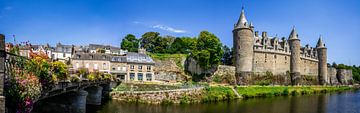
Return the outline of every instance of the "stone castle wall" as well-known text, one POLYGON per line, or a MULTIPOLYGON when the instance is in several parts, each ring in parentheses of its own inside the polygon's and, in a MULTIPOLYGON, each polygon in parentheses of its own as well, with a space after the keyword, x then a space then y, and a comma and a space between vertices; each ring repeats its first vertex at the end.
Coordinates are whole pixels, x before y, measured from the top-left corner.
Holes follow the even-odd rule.
MULTIPOLYGON (((255 50, 254 53, 253 68, 253 72, 257 74, 263 74, 268 71, 273 73, 275 75, 284 75, 288 72, 290 71, 290 53, 286 52, 265 51, 259 50, 255 50)), ((300 71, 301 75, 317 76, 318 72, 318 60, 305 57, 301 57, 300 66, 300 71)))
MULTIPOLYGON (((201 97, 203 90, 202 86, 198 88, 182 89, 173 90, 153 91, 136 91, 130 92, 132 91, 116 92, 111 92, 110 94, 112 98, 113 99, 130 102, 135 101, 142 103, 160 104, 163 102, 170 101, 175 103, 179 103, 181 102, 180 100, 185 97, 191 97, 196 98, 201 97)), ((200 102, 200 100, 193 100, 196 101, 200 102)))

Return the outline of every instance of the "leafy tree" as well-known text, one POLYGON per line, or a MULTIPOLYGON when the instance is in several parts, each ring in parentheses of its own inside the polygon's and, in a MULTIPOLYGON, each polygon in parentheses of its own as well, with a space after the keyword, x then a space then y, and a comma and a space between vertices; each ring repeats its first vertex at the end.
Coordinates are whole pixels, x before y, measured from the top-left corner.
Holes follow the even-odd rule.
POLYGON ((173 43, 172 43, 170 48, 169 53, 176 53, 187 54, 196 49, 196 44, 197 40, 196 38, 186 37, 182 37, 180 38, 176 38, 173 43))
MULTIPOLYGON (((161 34, 157 32, 148 32, 144 34, 143 33, 141 40, 140 38, 141 42, 141 46, 145 48, 148 51, 153 53, 156 51, 154 51, 156 46, 158 46, 158 40, 159 42, 161 37, 159 35, 161 34)), ((160 49, 160 47, 156 48, 159 49, 160 49)))
POLYGON ((155 47, 153 51, 155 53, 168 53, 170 49, 172 43, 173 43, 175 39, 176 38, 171 36, 168 36, 164 37, 160 37, 157 39, 159 40, 154 43, 155 47))
POLYGON ((130 52, 136 52, 138 51, 139 41, 140 40, 136 39, 135 35, 131 34, 127 34, 124 39, 122 39, 121 45, 121 49, 128 50, 130 52))
POLYGON ((233 64, 232 60, 233 54, 229 47, 228 48, 225 44, 222 48, 224 52, 223 56, 221 60, 222 64, 227 65, 232 65, 233 64))
POLYGON ((220 62, 223 55, 222 45, 219 39, 213 34, 207 31, 202 31, 199 35, 197 41, 197 47, 195 51, 194 49, 191 55, 200 65, 203 68, 207 69, 212 66, 214 65, 218 65, 220 62))
POLYGON ((332 64, 332 67, 337 68, 337 65, 334 61, 332 64))

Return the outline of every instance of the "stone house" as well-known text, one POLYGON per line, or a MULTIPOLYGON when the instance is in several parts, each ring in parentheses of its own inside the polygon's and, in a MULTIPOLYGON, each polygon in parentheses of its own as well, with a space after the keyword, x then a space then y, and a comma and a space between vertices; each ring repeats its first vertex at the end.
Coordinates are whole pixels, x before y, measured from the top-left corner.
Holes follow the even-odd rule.
POLYGON ((72 58, 71 64, 72 64, 74 70, 79 70, 77 69, 85 68, 89 70, 89 72, 93 72, 97 71, 111 74, 118 79, 126 82, 139 81, 154 81, 155 79, 154 74, 154 70, 153 70, 155 63, 152 58, 145 54, 145 52, 136 53, 132 52, 127 52, 127 53, 123 55, 119 55, 99 53, 75 53, 72 58))
POLYGON ((71 56, 72 58, 74 46, 72 45, 64 45, 60 43, 57 43, 56 48, 55 46, 54 51, 52 51, 50 59, 51 57, 53 60, 57 60, 65 62, 65 61, 70 60, 71 56))
POLYGON ((72 58, 71 63, 73 67, 74 70, 78 70, 79 69, 84 68, 88 69, 89 72, 97 72, 110 73, 110 63, 111 55, 106 54, 88 53, 76 53, 72 58))
POLYGON ((151 81, 155 80, 153 66, 154 68, 155 63, 152 58, 147 55, 143 53, 136 53, 130 52, 126 54, 127 58, 127 64, 128 66, 127 77, 126 77, 128 81, 151 81))

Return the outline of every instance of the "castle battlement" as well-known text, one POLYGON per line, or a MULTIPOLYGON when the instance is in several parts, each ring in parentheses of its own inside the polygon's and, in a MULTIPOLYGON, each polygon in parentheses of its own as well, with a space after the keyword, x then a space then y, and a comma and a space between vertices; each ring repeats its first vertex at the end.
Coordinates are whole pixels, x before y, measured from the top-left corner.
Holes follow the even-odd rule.
MULTIPOLYGON (((272 52, 276 54, 285 54, 290 55, 291 53, 288 41, 285 37, 282 37, 280 40, 276 35, 275 37, 267 36, 267 32, 262 32, 262 36, 260 36, 258 35, 258 31, 255 31, 254 40, 254 51, 263 52, 272 52)), ((306 46, 300 48, 301 59, 302 58, 317 61, 318 59, 316 48, 308 46, 310 45, 308 44, 304 45, 306 46)))
POLYGON ((326 61, 327 57, 326 48, 320 36, 316 47, 312 47, 308 44, 301 46, 299 38, 294 26, 288 38, 275 36, 268 36, 267 32, 262 32, 260 36, 258 31, 254 31, 254 24, 248 22, 245 16, 244 10, 242 10, 238 21, 234 28, 233 32, 235 57, 236 75, 238 80, 238 84, 247 84, 247 78, 253 74, 250 73, 256 73, 258 74, 270 72, 276 75, 283 75, 290 74, 292 80, 293 85, 298 84, 301 82, 300 75, 313 76, 318 76, 321 85, 323 82, 327 72, 326 61))

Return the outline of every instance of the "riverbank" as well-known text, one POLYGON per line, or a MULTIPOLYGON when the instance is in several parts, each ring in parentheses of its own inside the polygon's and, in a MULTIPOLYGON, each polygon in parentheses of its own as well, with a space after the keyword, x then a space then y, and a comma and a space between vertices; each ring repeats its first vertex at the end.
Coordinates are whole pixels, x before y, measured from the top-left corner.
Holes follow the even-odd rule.
POLYGON ((333 92, 337 92, 349 90, 354 89, 354 88, 347 86, 239 86, 234 88, 233 86, 205 86, 201 87, 198 87, 182 89, 163 90, 153 91, 114 91, 110 93, 112 99, 117 100, 128 102, 142 103, 155 104, 178 104, 201 103, 226 101, 244 98, 266 97, 277 96, 289 96, 304 95, 322 93, 333 92))

